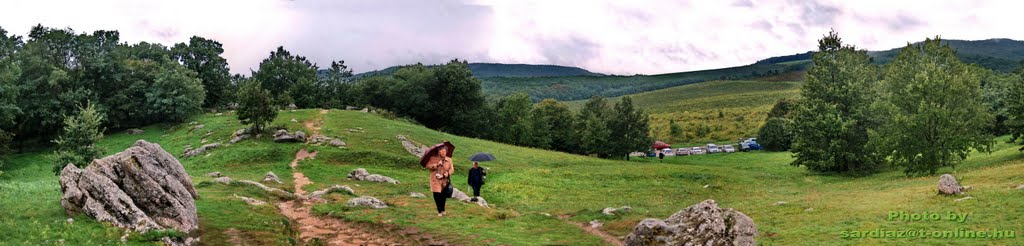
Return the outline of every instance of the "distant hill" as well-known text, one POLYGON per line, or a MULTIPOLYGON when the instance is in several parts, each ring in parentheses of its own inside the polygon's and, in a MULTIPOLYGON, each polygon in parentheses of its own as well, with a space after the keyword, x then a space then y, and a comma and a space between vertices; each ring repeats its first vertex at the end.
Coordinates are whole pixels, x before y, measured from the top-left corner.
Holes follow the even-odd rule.
MULTIPOLYGON (((604 76, 604 74, 594 73, 581 68, 564 66, 552 65, 511 64, 489 63, 470 63, 468 66, 475 77, 481 78, 490 77, 505 77, 514 78, 537 77, 576 76, 604 76)), ((392 74, 404 66, 393 66, 384 69, 356 74, 353 76, 356 78, 378 75, 392 74)), ((326 75, 326 69, 321 69, 317 74, 321 76, 326 75)))
MULTIPOLYGON (((1006 72, 1012 71, 1018 67, 1021 60, 1024 60, 1024 41, 1008 39, 966 40, 958 40, 951 39, 942 41, 957 51, 958 56, 962 61, 974 64, 997 71, 1006 72)), ((755 64, 770 64, 809 60, 814 52, 810 51, 805 53, 783 56, 772 57, 755 62, 755 64)), ((896 57, 902 47, 899 47, 882 51, 869 51, 868 55, 874 58, 874 63, 881 65, 886 64, 896 57)), ((916 41, 915 45, 921 43, 916 41)))

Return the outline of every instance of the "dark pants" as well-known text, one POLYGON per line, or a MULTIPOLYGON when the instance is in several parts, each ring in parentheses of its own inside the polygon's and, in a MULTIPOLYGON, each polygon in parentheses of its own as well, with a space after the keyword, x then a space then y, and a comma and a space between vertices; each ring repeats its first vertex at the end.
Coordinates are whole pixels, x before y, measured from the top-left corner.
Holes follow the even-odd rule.
POLYGON ((447 197, 442 193, 438 192, 433 192, 433 196, 437 209, 438 213, 441 213, 445 211, 445 205, 447 197))
POLYGON ((471 186, 473 190, 473 196, 478 197, 480 196, 480 193, 481 185, 474 185, 476 186, 471 186))

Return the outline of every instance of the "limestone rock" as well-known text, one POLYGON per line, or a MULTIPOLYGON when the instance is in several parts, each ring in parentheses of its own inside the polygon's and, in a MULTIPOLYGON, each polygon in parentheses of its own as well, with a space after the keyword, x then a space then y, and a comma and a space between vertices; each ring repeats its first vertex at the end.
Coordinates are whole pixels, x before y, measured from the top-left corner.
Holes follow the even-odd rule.
POLYGON ((181 156, 187 158, 189 157, 193 157, 204 153, 209 150, 219 147, 222 143, 213 143, 209 144, 206 144, 196 149, 186 148, 185 152, 181 156))
POLYGON ((230 144, 233 144, 243 140, 251 137, 251 128, 248 128, 244 129, 240 129, 234 132, 230 140, 229 141, 230 144))
POLYGON ((283 142, 304 142, 306 137, 305 133, 296 130, 295 134, 291 134, 286 130, 282 129, 275 132, 274 136, 274 142, 282 143, 283 142))
POLYGON ((664 220, 652 219, 646 219, 635 226, 633 231, 625 238, 624 245, 755 245, 754 237, 758 234, 752 219, 740 212, 732 209, 723 209, 718 207, 715 201, 709 199, 680 211, 664 220))
POLYGON ((199 125, 195 125, 191 130, 191 131, 200 130, 198 129, 203 129, 205 126, 202 124, 197 124, 199 125))
POLYGON ((416 192, 410 192, 409 195, 410 197, 417 198, 422 198, 427 197, 424 194, 416 192))
POLYGON ((603 225, 604 224, 597 220, 593 220, 589 222, 590 227, 595 228, 599 228, 603 226, 603 225))
POLYGON ((341 147, 343 148, 347 146, 348 145, 344 142, 338 139, 332 139, 328 144, 335 147, 341 147))
POLYGON ((267 171, 269 172, 264 176, 263 182, 275 182, 279 184, 280 184, 284 183, 278 178, 278 176, 271 171, 267 171))
POLYGON ((366 170, 362 168, 357 168, 349 173, 347 177, 354 180, 360 180, 374 182, 389 183, 396 184, 400 183, 398 180, 385 176, 377 174, 371 174, 366 170))
POLYGON ((608 207, 602 210, 602 214, 607 215, 614 215, 620 213, 630 212, 632 208, 629 206, 623 206, 619 208, 608 207))
POLYGON ((364 196, 360 197, 354 198, 347 201, 346 205, 350 207, 370 207, 376 209, 388 208, 387 204, 380 200, 376 198, 368 196, 364 196))
POLYGON ((958 182, 954 176, 950 174, 944 174, 940 176, 938 184, 938 193, 944 195, 953 195, 962 193, 964 190, 962 186, 958 182))
POLYGON ((400 141, 404 148, 411 154, 418 157, 422 157, 422 156, 428 149, 428 147, 423 145, 418 145, 410 140, 408 140, 405 136, 401 135, 396 136, 400 141))
POLYGON ((307 197, 311 199, 319 199, 323 196, 330 193, 335 192, 342 192, 353 195, 355 194, 354 190, 347 186, 339 185, 330 186, 332 187, 311 192, 307 197))
POLYGON ((219 177, 214 179, 213 178, 212 182, 223 184, 230 184, 232 181, 230 177, 219 177))
POLYGON ((489 207, 489 205, 486 200, 482 197, 475 197, 474 201, 474 197, 471 197, 456 188, 453 187, 453 191, 452 198, 462 202, 471 203, 477 204, 478 205, 482 207, 489 207))
POLYGON ((252 198, 241 196, 236 195, 238 194, 234 194, 235 197, 240 199, 250 205, 257 206, 265 205, 266 203, 264 201, 252 198))
POLYGON ((293 119, 292 117, 291 122, 296 123, 298 122, 298 120, 294 118, 293 119))
POLYGON ((179 161, 157 144, 139 140, 131 147, 119 153, 95 160, 87 167, 80 169, 73 165, 66 166, 61 172, 60 183, 62 193, 61 204, 67 213, 72 216, 83 213, 102 222, 108 222, 116 226, 142 232, 157 229, 174 229, 187 233, 195 231, 199 227, 195 203, 198 196, 189 176, 179 161))
POLYGON ((238 183, 246 184, 255 186, 264 190, 268 192, 273 195, 284 198, 291 199, 295 199, 297 195, 277 188, 269 187, 261 183, 249 180, 239 180, 238 183))
POLYGON ((214 177, 214 178, 218 177, 222 177, 223 176, 221 172, 209 172, 211 173, 207 173, 206 176, 210 177, 214 177))

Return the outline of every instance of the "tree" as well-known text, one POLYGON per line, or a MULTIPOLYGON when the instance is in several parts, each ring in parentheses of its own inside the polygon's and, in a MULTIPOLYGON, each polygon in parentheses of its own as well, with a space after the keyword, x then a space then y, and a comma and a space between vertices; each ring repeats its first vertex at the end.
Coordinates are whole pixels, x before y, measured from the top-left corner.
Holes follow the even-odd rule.
POLYGON ((536 123, 534 126, 535 139, 547 142, 546 146, 538 145, 542 147, 567 152, 573 151, 578 145, 574 127, 576 123, 572 112, 567 104, 558 101, 554 99, 545 99, 534 106, 531 116, 536 123))
POLYGON ((958 59, 954 50, 947 45, 943 45, 939 38, 925 40, 921 45, 907 45, 886 68, 881 97, 876 106, 885 120, 877 133, 871 135, 885 153, 890 153, 890 159, 895 165, 904 167, 907 175, 934 173, 941 167, 954 167, 955 163, 966 158, 972 150, 990 151, 993 138, 986 131, 994 118, 983 103, 980 85, 981 75, 980 68, 965 64, 958 59))
POLYGON ((609 128, 608 121, 605 116, 610 115, 606 100, 598 95, 588 100, 584 106, 580 111, 577 122, 578 126, 577 129, 580 140, 579 144, 582 154, 595 155, 599 157, 607 157, 611 154, 609 145, 610 141, 611 131, 609 128))
MULTIPOLYGON (((317 80, 316 72, 317 67, 302 56, 293 55, 281 46, 271 52, 270 56, 260 63, 258 71, 253 72, 252 78, 262 83, 264 88, 270 91, 271 95, 276 99, 280 99, 285 95, 290 95, 286 92, 301 81, 307 81, 312 82, 317 80)), ((297 93, 314 93, 311 91, 306 92, 294 92, 297 93)), ((305 107, 310 105, 296 105, 300 107, 305 107)))
POLYGON ((779 100, 775 103, 771 109, 768 114, 768 118, 787 118, 787 119, 791 118, 791 112, 795 110, 796 106, 796 102, 792 99, 788 98, 784 98, 779 100))
POLYGON ((427 79, 423 85, 427 98, 425 107, 426 111, 416 119, 426 126, 451 132, 457 134, 464 134, 464 129, 468 129, 469 123, 474 120, 471 115, 472 110, 479 108, 483 105, 484 99, 481 93, 481 81, 474 77, 466 61, 452 60, 446 64, 432 68, 433 79, 427 79))
POLYGON ((671 139, 677 139, 683 137, 685 137, 684 134, 682 127, 673 119, 670 119, 669 124, 669 134, 671 139))
POLYGON ((882 165, 882 159, 866 146, 869 140, 868 129, 874 127, 869 106, 873 96, 872 88, 877 78, 876 66, 871 65, 871 58, 862 50, 858 50, 853 46, 844 44, 835 32, 831 32, 819 41, 819 51, 812 56, 813 64, 807 74, 807 80, 800 91, 802 100, 793 115, 793 122, 792 126, 794 137, 791 149, 796 160, 791 165, 804 166, 813 171, 826 172, 868 172, 876 170, 882 165))
POLYGON ((353 98, 352 87, 348 81, 353 75, 351 69, 344 65, 344 61, 333 61, 325 76, 319 79, 318 85, 321 93, 319 96, 323 101, 320 106, 326 108, 343 108, 356 102, 353 98))
POLYGON ((793 136, 789 126, 791 121, 783 118, 772 117, 768 119, 759 131, 758 136, 758 141, 766 150, 773 151, 788 151, 792 143, 793 136))
POLYGON ((189 70, 177 64, 171 63, 164 65, 161 72, 157 75, 156 79, 150 88, 146 91, 146 101, 150 114, 158 118, 164 119, 170 122, 181 122, 194 115, 201 112, 206 93, 200 80, 195 77, 195 72, 189 70))
POLYGON ((620 101, 615 104, 614 109, 608 119, 610 132, 611 130, 609 147, 611 156, 626 156, 627 160, 629 153, 646 149, 651 140, 649 133, 649 116, 641 109, 637 109, 629 96, 623 96, 620 101))
POLYGON ((98 112, 92 103, 87 103, 85 107, 78 107, 78 112, 76 115, 65 117, 63 121, 64 125, 60 137, 52 142, 57 143, 57 149, 54 154, 53 159, 53 170, 54 174, 59 174, 62 169, 68 164, 74 164, 80 167, 84 167, 90 164, 93 159, 99 158, 102 154, 102 149, 95 145, 103 136, 102 134, 104 130, 101 126, 105 116, 98 112))
POLYGON ((190 37, 189 44, 180 43, 176 45, 170 50, 176 60, 195 73, 200 80, 205 91, 205 100, 202 107, 221 107, 232 101, 232 91, 230 91, 230 75, 226 59, 221 56, 224 51, 220 42, 196 36, 190 37))
POLYGON ((534 146, 533 140, 533 126, 530 117, 530 113, 532 106, 529 96, 524 93, 516 93, 505 98, 499 101, 497 107, 499 122, 501 122, 500 130, 497 134, 497 140, 506 143, 522 146, 534 146))
POLYGON ((253 124, 253 129, 257 132, 262 132, 265 126, 274 120, 277 116, 278 111, 271 94, 268 90, 262 88, 261 82, 255 79, 251 79, 242 83, 238 95, 239 105, 237 111, 237 117, 243 125, 253 124))
MULTIPOLYGON (((1024 136, 1024 62, 1022 62, 1018 72, 1009 79, 1008 91, 1005 98, 1007 120, 1006 118, 1006 126, 1011 136, 1011 142, 1021 140, 1024 136)), ((1024 151, 1024 146, 1019 150, 1024 151)), ((1021 144, 1024 145, 1024 141, 1023 140, 1021 144)))
POLYGON ((7 36, 7 31, 0 27, 0 142, 0 152, 6 151, 7 144, 10 140, 9 133, 5 132, 4 129, 11 129, 17 116, 21 114, 22 110, 17 103, 19 92, 16 82, 21 75, 21 70, 14 58, 14 54, 22 45, 20 36, 7 36))

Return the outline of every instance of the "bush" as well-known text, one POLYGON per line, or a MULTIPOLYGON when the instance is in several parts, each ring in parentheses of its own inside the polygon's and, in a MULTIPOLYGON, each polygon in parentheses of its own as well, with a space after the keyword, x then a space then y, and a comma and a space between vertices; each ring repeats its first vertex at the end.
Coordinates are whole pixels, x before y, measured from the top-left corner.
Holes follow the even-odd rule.
POLYGON ((765 150, 772 151, 788 151, 792 143, 793 137, 792 131, 789 126, 792 121, 782 118, 773 117, 768 120, 759 132, 758 141, 765 150))
POLYGON ((105 116, 98 112, 92 103, 87 103, 86 108, 79 107, 79 111, 75 116, 65 117, 63 130, 60 136, 52 142, 57 143, 57 149, 54 154, 53 159, 54 163, 52 171, 57 175, 68 164, 74 164, 80 167, 86 166, 94 159, 99 158, 102 154, 102 150, 95 144, 103 137, 102 132, 104 131, 101 126, 105 116))
POLYGON ((252 124, 254 129, 258 132, 263 131, 265 125, 273 121, 277 115, 277 109, 274 105, 274 101, 269 91, 262 88, 260 81, 248 81, 243 84, 238 94, 239 104, 237 112, 237 117, 244 125, 252 124))

